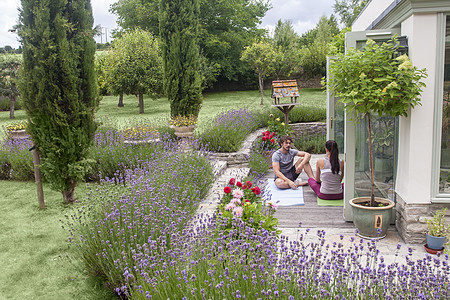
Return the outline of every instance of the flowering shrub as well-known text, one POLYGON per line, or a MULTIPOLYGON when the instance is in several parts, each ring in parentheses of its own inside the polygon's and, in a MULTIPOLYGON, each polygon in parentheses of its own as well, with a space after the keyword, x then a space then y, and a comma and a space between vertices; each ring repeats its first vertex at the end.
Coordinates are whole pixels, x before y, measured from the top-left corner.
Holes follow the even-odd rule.
POLYGON ((257 186, 253 186, 252 182, 248 181, 244 184, 234 178, 231 178, 227 186, 224 187, 224 195, 219 206, 220 215, 228 221, 226 228, 231 228, 232 220, 234 218, 239 218, 256 229, 261 228, 271 231, 275 231, 277 227, 278 221, 273 215, 277 207, 270 202, 265 205, 261 196, 261 189, 257 186))
POLYGON ((151 139, 159 137, 159 132, 154 128, 150 126, 140 125, 139 126, 131 127, 124 130, 123 135, 126 140, 138 140, 151 139))
POLYGON ((291 135, 292 131, 288 127, 279 117, 275 117, 272 113, 271 115, 270 113, 268 123, 268 130, 263 132, 257 141, 257 145, 256 148, 261 151, 277 150, 278 146, 278 140, 281 136, 286 135, 291 135))
POLYGON ((261 120, 259 119, 259 115, 246 109, 241 109, 237 110, 232 110, 218 114, 200 136, 202 144, 208 147, 211 151, 222 152, 231 152, 238 151, 240 148, 247 135, 258 128, 262 127, 261 120))
POLYGON ((197 124, 197 117, 193 115, 186 116, 178 115, 171 118, 170 125, 177 126, 177 127, 186 126, 192 126, 197 124))

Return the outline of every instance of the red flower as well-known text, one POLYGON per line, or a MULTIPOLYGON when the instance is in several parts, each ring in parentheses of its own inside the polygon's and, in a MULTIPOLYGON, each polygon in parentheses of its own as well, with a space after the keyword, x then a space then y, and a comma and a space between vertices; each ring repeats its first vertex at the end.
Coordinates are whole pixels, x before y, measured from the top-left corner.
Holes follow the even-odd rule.
POLYGON ((247 185, 243 185, 242 188, 243 189, 247 189, 247 185))
POLYGON ((262 138, 263 141, 266 141, 267 139, 266 135, 265 137, 264 135, 262 138))
POLYGON ((252 186, 252 182, 251 181, 247 181, 246 184, 248 188, 251 188, 252 186))
POLYGON ((257 195, 261 194, 261 192, 259 188, 260 187, 255 187, 253 191, 255 195, 257 195))
POLYGON ((224 188, 224 192, 227 194, 231 193, 231 188, 227 186, 227 187, 224 188))
POLYGON ((275 140, 273 138, 269 141, 272 143, 275 143, 275 140))
POLYGON ((245 202, 251 203, 250 202, 250 200, 246 199, 245 198, 245 202))
POLYGON ((272 136, 276 135, 275 134, 275 132, 272 132, 272 136))
POLYGON ((229 182, 230 185, 234 185, 235 183, 235 178, 231 178, 229 182))
POLYGON ((237 187, 242 187, 242 183, 238 181, 236 184, 237 187))

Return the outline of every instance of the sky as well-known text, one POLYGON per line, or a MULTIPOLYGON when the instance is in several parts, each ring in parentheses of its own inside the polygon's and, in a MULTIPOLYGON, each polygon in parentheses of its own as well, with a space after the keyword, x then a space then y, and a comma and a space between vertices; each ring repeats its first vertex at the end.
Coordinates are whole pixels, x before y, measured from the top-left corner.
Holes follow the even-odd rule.
MULTIPOLYGON (((283 20, 291 20, 295 31, 300 35, 305 32, 315 27, 322 15, 329 16, 333 13, 333 5, 336 0, 271 0, 272 7, 262 20, 261 27, 269 30, 269 32, 273 32, 275 25, 279 19, 283 20)), ((0 0, 0 48, 8 45, 14 48, 19 46, 16 34, 8 31, 18 22, 18 8, 20 5, 20 0, 0 0)), ((100 24, 103 29, 103 36, 94 38, 99 42, 111 41, 110 34, 111 30, 117 27, 116 21, 117 17, 109 12, 109 6, 117 0, 91 0, 94 17, 94 25, 100 24)))

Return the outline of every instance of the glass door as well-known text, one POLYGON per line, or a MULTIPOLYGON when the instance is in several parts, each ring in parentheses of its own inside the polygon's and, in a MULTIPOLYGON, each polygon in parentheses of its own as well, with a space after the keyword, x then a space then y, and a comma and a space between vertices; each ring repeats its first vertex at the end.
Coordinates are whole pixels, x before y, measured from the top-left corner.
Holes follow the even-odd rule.
MULTIPOLYGON (((345 158, 344 195, 344 219, 347 221, 353 221, 352 211, 349 201, 353 198, 363 196, 370 196, 371 192, 371 185, 369 163, 369 153, 367 123, 366 119, 360 119, 356 122, 352 119, 350 115, 344 111, 343 115, 344 131, 344 135, 343 139, 345 158)), ((375 185, 376 187, 375 196, 377 196, 394 200, 394 191, 397 145, 397 141, 398 123, 397 119, 384 116, 380 117, 376 116, 371 116, 372 135, 373 143, 375 185)), ((368 38, 378 42, 387 41, 395 35, 400 35, 400 29, 391 29, 387 30, 377 30, 358 32, 350 32, 346 34, 346 49, 353 48, 363 48, 368 38)))

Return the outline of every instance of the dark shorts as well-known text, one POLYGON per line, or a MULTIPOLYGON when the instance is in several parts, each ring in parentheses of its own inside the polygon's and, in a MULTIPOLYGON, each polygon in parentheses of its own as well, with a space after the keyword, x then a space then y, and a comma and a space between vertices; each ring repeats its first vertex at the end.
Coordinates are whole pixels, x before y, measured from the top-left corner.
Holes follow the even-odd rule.
MULTIPOLYGON (((298 178, 300 174, 298 174, 297 175, 295 166, 291 166, 293 167, 288 171, 290 172, 284 173, 282 174, 287 178, 292 181, 294 181, 298 178)), ((275 176, 274 180, 276 180, 278 178, 275 174, 275 176)))

